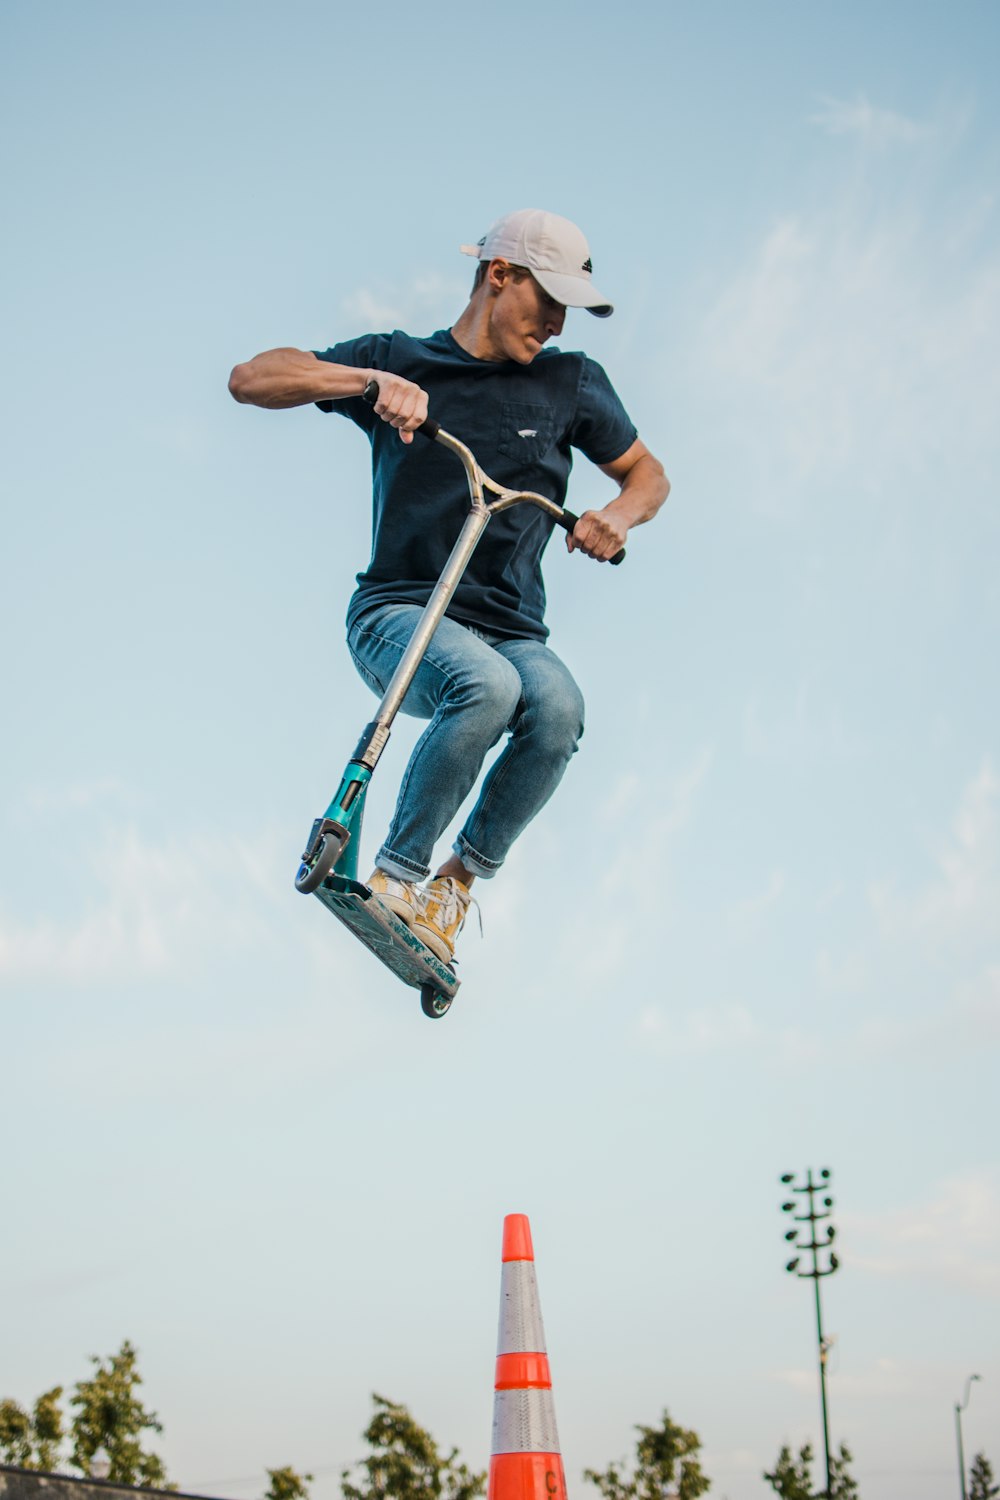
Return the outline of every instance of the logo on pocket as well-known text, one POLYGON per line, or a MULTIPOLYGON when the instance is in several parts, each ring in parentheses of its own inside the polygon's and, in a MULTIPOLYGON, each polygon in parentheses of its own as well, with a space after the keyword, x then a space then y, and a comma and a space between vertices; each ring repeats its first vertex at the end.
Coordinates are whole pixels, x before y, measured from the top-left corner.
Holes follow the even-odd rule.
POLYGON ((502 403, 498 433, 498 452, 510 458, 520 467, 542 461, 552 445, 556 426, 554 409, 542 402, 512 402, 502 403))

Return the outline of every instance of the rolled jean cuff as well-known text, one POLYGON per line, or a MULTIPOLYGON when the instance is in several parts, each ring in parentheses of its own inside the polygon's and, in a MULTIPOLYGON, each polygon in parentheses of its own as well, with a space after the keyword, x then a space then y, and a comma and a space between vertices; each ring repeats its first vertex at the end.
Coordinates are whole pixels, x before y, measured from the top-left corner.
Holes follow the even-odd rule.
POLYGON ((430 867, 426 865, 418 865, 410 861, 402 859, 392 851, 383 846, 376 857, 376 867, 394 878, 406 881, 421 881, 430 873, 430 867))
POLYGON ((461 833, 453 845, 453 851, 458 857, 469 872, 478 878, 486 880, 493 878, 501 867, 502 861, 489 861, 471 846, 461 833))

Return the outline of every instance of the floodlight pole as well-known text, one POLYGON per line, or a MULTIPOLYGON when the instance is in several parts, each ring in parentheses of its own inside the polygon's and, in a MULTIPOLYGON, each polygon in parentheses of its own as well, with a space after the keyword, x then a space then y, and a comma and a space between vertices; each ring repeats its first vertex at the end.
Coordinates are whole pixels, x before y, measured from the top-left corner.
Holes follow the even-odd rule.
POLYGON ((967 1500, 966 1480, 962 1433, 961 1415, 968 1405, 971 1393, 971 1386, 974 1381, 979 1381, 982 1377, 976 1373, 969 1376, 966 1382, 963 1403, 954 1405, 955 1414, 960 1482, 961 1500, 967 1500))
POLYGON ((797 1195, 806 1195, 808 1207, 805 1213, 795 1214, 795 1200, 782 1204, 783 1212, 792 1213, 795 1223, 808 1224, 809 1242, 801 1245, 798 1240, 799 1229, 790 1231, 784 1236, 798 1248, 811 1253, 812 1269, 798 1270, 798 1255, 785 1266, 788 1272, 814 1282, 826 1483, 823 1495, 830 1499, 832 1488, 826 1373, 827 1358, 831 1345, 823 1333, 820 1287, 820 1279, 834 1273, 839 1265, 838 1257, 829 1249, 835 1238, 835 1230, 832 1224, 827 1226, 826 1237, 822 1242, 817 1239, 817 1224, 831 1218, 833 1199, 830 1195, 824 1196, 822 1210, 816 1211, 815 1194, 828 1189, 832 1172, 824 1167, 819 1174, 819 1180, 814 1183, 811 1169, 807 1170, 805 1183, 797 1186, 794 1173, 782 1175, 781 1182, 797 1195), (830 1250, 828 1265, 822 1266, 820 1256, 824 1250, 830 1250))
POLYGON ((813 1247, 813 1256, 814 1270, 808 1274, 814 1279, 814 1285, 819 1361, 821 1399, 826 1477, 826 1497, 830 1496, 832 1488, 828 1410, 826 1383, 826 1366, 829 1348, 823 1334, 820 1291, 820 1277, 831 1272, 818 1270, 816 1259, 817 1249, 813 1247))

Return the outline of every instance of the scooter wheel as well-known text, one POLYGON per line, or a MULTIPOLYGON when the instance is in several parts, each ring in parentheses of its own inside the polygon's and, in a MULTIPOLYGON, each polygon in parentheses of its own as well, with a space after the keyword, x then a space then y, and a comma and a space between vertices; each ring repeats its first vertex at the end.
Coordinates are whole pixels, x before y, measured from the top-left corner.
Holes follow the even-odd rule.
POLYGON ((307 894, 314 893, 333 870, 341 852, 341 842, 330 834, 325 834, 321 839, 315 856, 311 863, 305 861, 300 865, 295 880, 295 887, 300 893, 307 894))
POLYGON ((434 985, 426 984, 421 987, 420 993, 421 999, 421 1008, 424 1015, 431 1019, 439 1019, 445 1015, 452 1005, 452 998, 439 992, 434 985))

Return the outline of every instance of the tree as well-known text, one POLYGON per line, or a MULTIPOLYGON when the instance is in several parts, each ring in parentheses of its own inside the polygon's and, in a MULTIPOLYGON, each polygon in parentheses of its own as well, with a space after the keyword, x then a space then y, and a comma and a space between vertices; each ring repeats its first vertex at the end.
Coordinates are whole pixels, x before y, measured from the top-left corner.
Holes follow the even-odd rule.
POLYGON ((23 1468, 51 1472, 57 1464, 59 1451, 64 1435, 62 1415, 59 1404, 63 1388, 58 1385, 38 1398, 30 1415, 14 1400, 6 1399, 0 1403, 0 1451, 5 1461, 23 1468))
POLYGON ((663 1500, 668 1493, 682 1500, 695 1500, 710 1489, 711 1482, 703 1473, 697 1455, 701 1445, 697 1434, 674 1423, 665 1409, 660 1427, 637 1426, 638 1438, 634 1465, 630 1473, 624 1461, 610 1464, 604 1472, 585 1470, 584 1478, 596 1486, 605 1500, 663 1500))
POLYGON ((831 1455, 830 1464, 831 1485, 830 1490, 830 1500, 855 1500, 858 1495, 858 1485, 848 1470, 848 1465, 853 1461, 853 1457, 845 1444, 841 1443, 838 1454, 831 1455))
POLYGON ((787 1445, 782 1447, 773 1472, 764 1472, 763 1477, 783 1500, 812 1500, 812 1486, 810 1474, 810 1467, 813 1455, 811 1445, 806 1443, 801 1449, 796 1460, 787 1445))
POLYGON ((433 1438, 418 1425, 405 1406, 373 1393, 375 1412, 363 1436, 373 1451, 368 1457, 341 1473, 341 1486, 345 1500, 433 1500, 474 1500, 486 1490, 486 1472, 471 1472, 464 1463, 456 1463, 458 1450, 454 1448, 443 1458, 433 1438))
POLYGON ((291 1466, 267 1470, 270 1483, 263 1500, 309 1500, 308 1484, 314 1479, 312 1474, 299 1475, 291 1466))
MULTIPOLYGON (((827 1495, 826 1488, 813 1491, 810 1470, 813 1457, 811 1445, 807 1442, 800 1450, 796 1460, 787 1446, 781 1448, 774 1472, 765 1472, 763 1476, 782 1500, 824 1500, 827 1495)), ((847 1469, 853 1458, 845 1443, 840 1445, 839 1454, 832 1454, 830 1460, 830 1482, 829 1500, 856 1500, 859 1487, 847 1469)))
POLYGON ((30 1461, 32 1446, 32 1428, 31 1419, 27 1412, 14 1400, 8 1398, 0 1402, 0 1453, 6 1463, 23 1468, 31 1467, 30 1461))
POLYGON ((55 1468, 65 1435, 62 1412, 59 1403, 63 1393, 62 1386, 57 1386, 39 1396, 34 1406, 33 1421, 35 1444, 35 1456, 38 1469, 49 1472, 55 1468))
POLYGON ((77 1383, 71 1404, 76 1410, 71 1429, 73 1441, 72 1461, 84 1474, 89 1474, 92 1458, 99 1447, 104 1446, 110 1460, 108 1478, 113 1482, 144 1487, 168 1488, 165 1465, 158 1455, 142 1450, 141 1437, 145 1431, 163 1432, 162 1426, 155 1414, 147 1412, 135 1393, 135 1388, 143 1382, 136 1367, 137 1352, 127 1339, 117 1354, 104 1361, 97 1356, 90 1357, 95 1370, 91 1378, 77 1383))
POLYGON ((992 1500, 1000 1494, 1000 1486, 993 1485, 993 1470, 984 1453, 975 1454, 970 1472, 969 1500, 992 1500))

